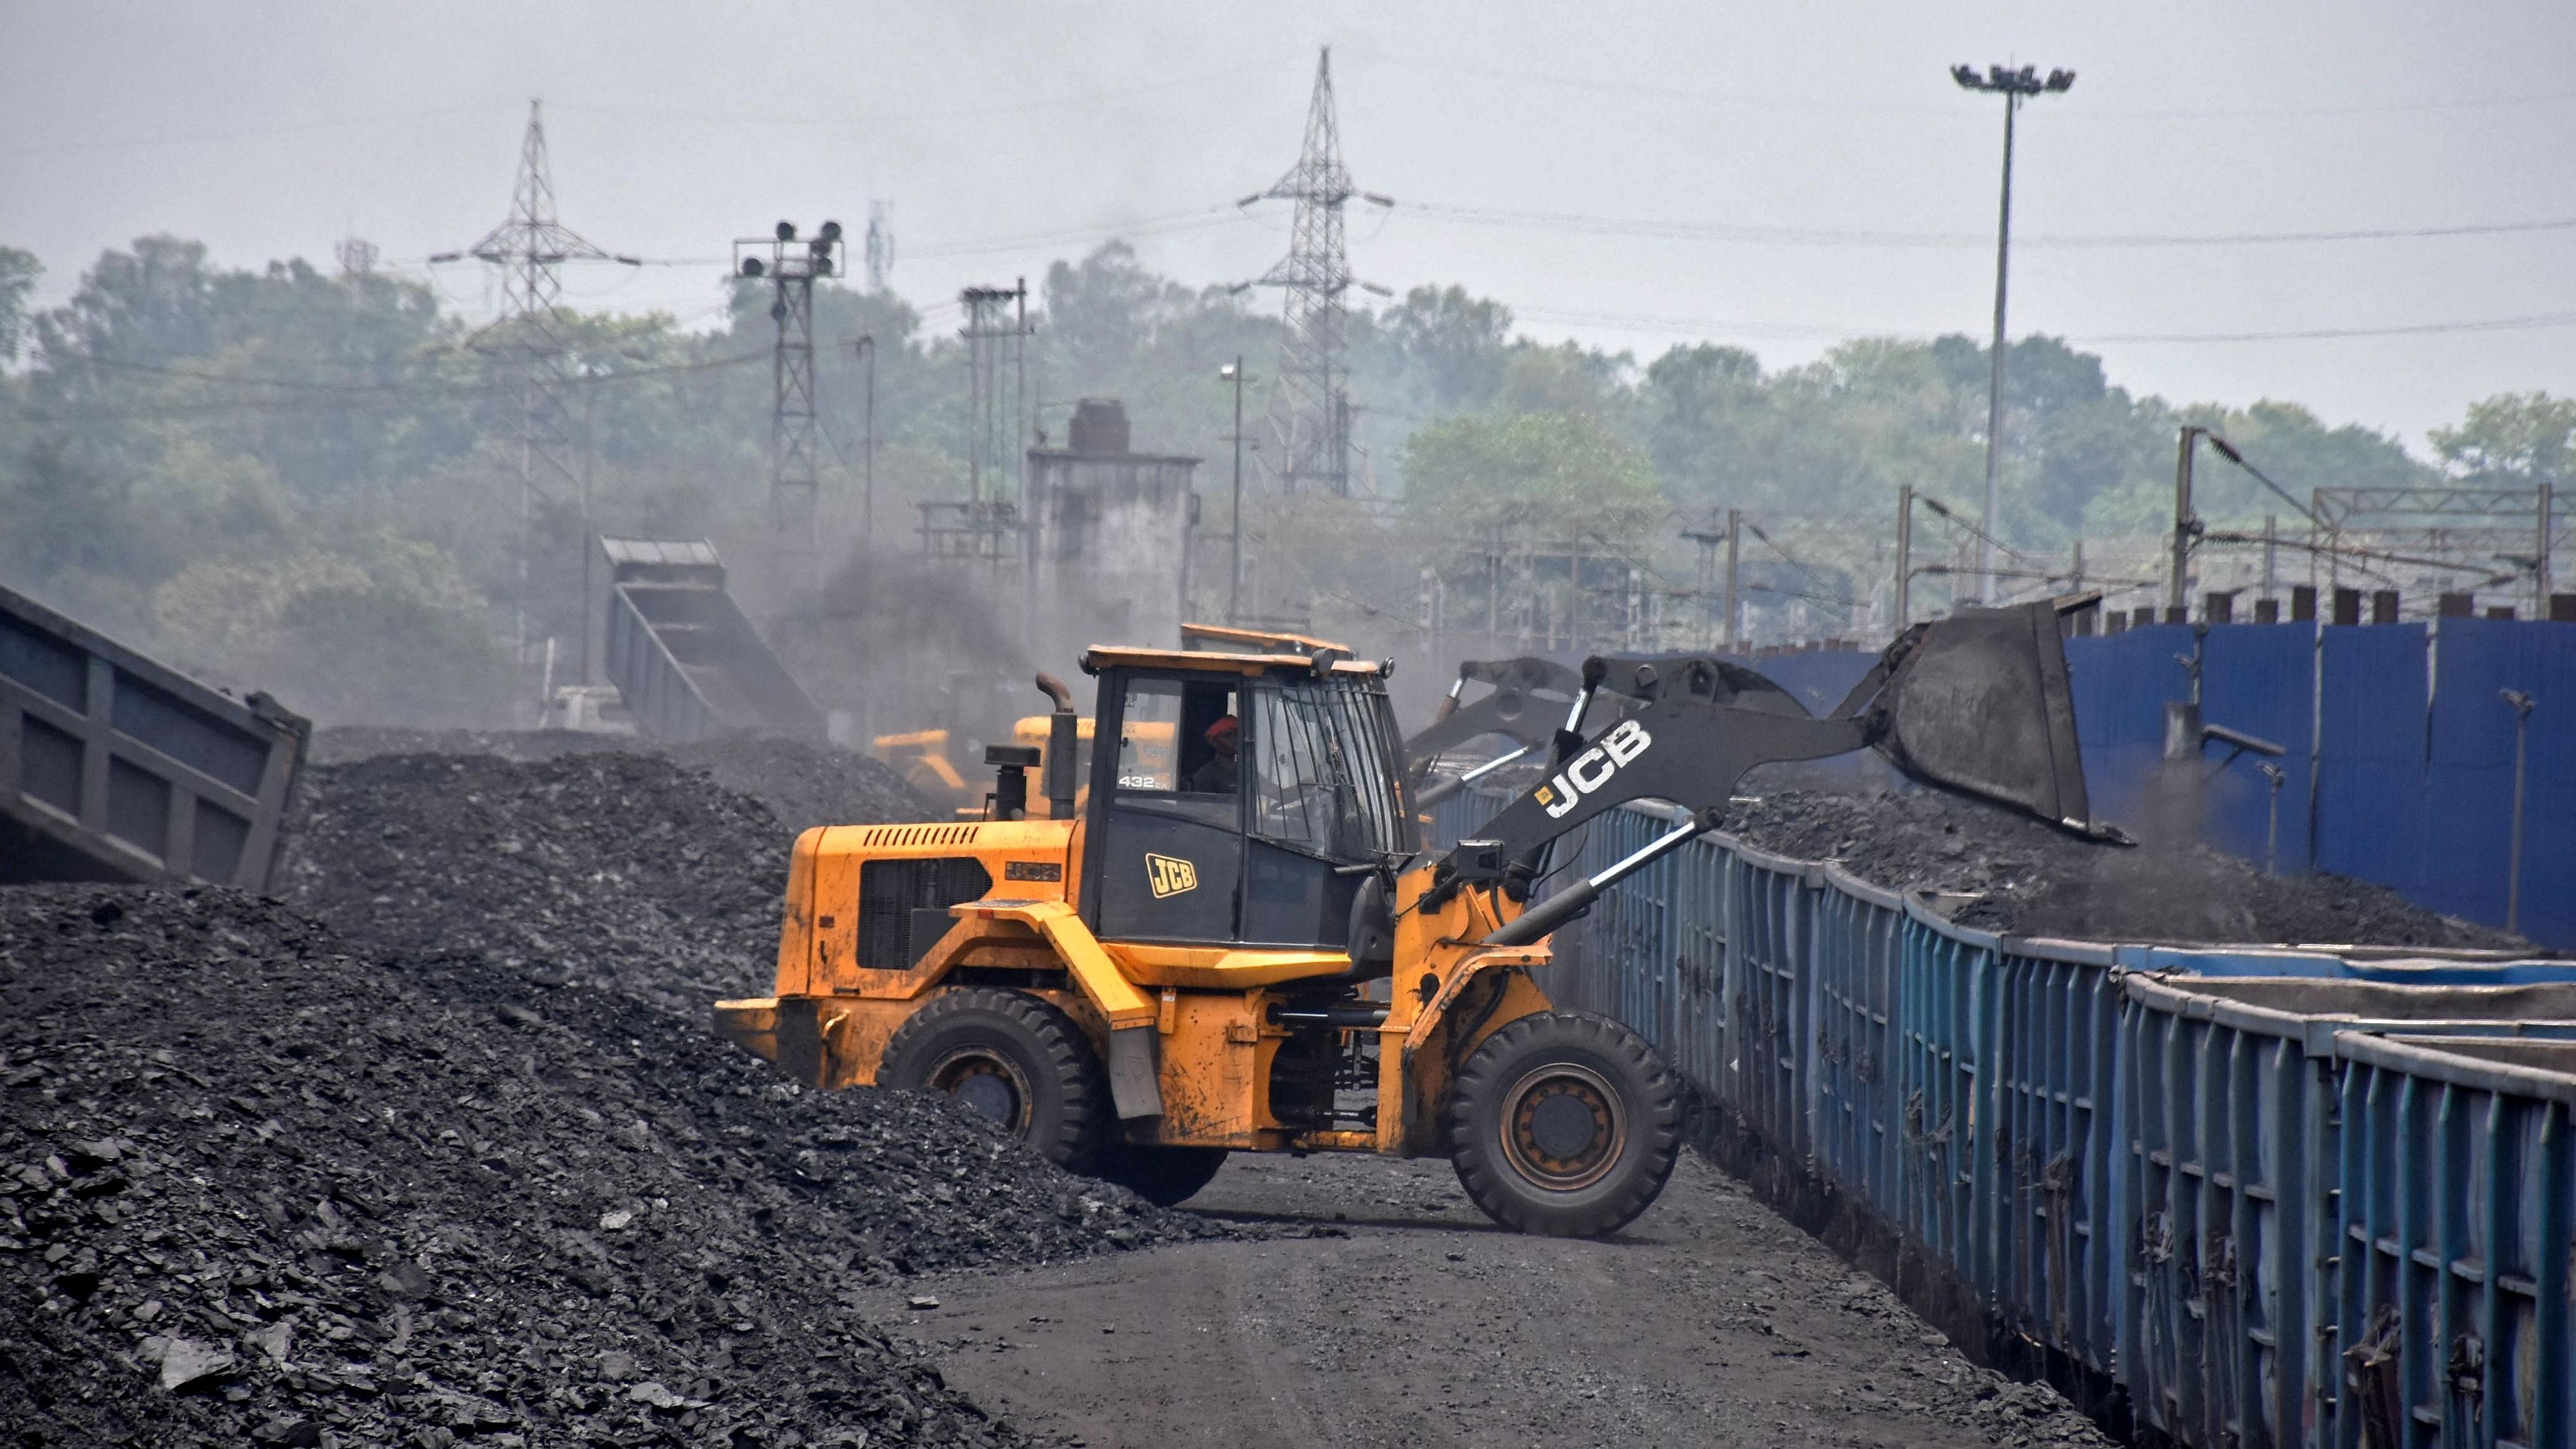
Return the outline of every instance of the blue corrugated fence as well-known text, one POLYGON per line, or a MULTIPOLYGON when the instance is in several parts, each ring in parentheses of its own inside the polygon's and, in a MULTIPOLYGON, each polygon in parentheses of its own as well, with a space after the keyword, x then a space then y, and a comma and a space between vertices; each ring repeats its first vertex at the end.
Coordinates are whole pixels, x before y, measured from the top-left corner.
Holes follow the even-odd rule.
MULTIPOLYGON (((1992 1347, 2035 1346, 2049 1371, 2178 1444, 2220 1446, 2576 1446, 2576 1333, 2569 1294, 2576 1221, 2576 963, 2465 952, 2388 960, 2312 949, 2156 947, 2001 937, 1951 926, 1922 902, 1854 880, 1835 867, 1768 857, 1718 835, 1696 843, 1608 892, 1590 915, 1557 932, 1549 987, 1560 1005, 1626 1019, 1792 1176, 1844 1204, 1897 1246, 1895 1261, 1977 1305, 1992 1347)), ((1633 807, 1595 825, 1565 873, 1594 872, 1670 826, 1665 812, 1633 807)), ((1499 802, 1465 797, 1444 808, 1435 835, 1469 833, 1499 802)))
MULTIPOLYGON (((2282 744, 2276 868, 2330 870, 2390 886, 2433 909, 2489 924, 2506 924, 2515 714, 2499 692, 2516 689, 2537 701, 2529 726, 2519 929, 2541 944, 2576 949, 2576 626, 2454 617, 2428 626, 2162 625, 2067 641, 2070 674, 2096 815, 2154 830, 2151 790, 2160 777, 2163 704, 2190 698, 2196 667, 2204 721, 2282 744)), ((2207 842, 2260 863, 2273 831, 2273 786, 2252 754, 2227 762, 2222 746, 2205 755, 2198 831, 2207 842)))

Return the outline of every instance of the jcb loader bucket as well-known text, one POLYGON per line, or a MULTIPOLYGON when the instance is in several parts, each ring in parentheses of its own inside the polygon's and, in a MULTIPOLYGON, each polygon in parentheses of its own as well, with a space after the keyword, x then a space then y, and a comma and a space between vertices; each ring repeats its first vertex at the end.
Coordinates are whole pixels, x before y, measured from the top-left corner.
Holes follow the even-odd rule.
POLYGON ((1932 623, 1889 650, 1891 670, 1875 705, 1887 723, 1876 748, 1909 775, 2028 812, 2065 828, 2108 840, 2126 837, 2091 820, 2056 603, 2043 602, 2001 609, 1963 608, 1950 618, 1932 623))

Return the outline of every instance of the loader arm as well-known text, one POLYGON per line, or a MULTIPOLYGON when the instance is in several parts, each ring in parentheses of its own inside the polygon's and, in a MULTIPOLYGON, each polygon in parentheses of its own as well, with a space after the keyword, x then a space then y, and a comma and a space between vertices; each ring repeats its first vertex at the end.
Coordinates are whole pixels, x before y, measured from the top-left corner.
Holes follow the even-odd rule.
MULTIPOLYGON (((1606 692, 1623 712, 1678 690, 1712 702, 1737 704, 1749 710, 1805 718, 1809 713, 1790 692, 1757 672, 1711 654, 1685 652, 1594 656, 1584 673, 1539 657, 1461 663, 1459 679, 1434 722, 1405 742, 1418 805, 1434 805, 1501 765, 1530 758, 1546 759, 1542 749, 1554 740, 1559 763, 1583 743, 1576 704, 1606 692), (1499 758, 1457 777, 1430 782, 1429 771, 1440 751, 1488 735, 1508 738, 1516 747, 1499 758), (1495 688, 1471 704, 1460 705, 1459 695, 1468 682, 1486 682, 1495 688)), ((1875 671, 1835 717, 1849 713, 1884 674, 1875 671)))
MULTIPOLYGON (((1464 661, 1437 719, 1405 741, 1405 756, 1412 781, 1419 790, 1440 753, 1484 736, 1502 736, 1516 746, 1509 759, 1535 754, 1558 730, 1570 727, 1567 710, 1583 690, 1575 669, 1540 657, 1526 656, 1512 660, 1464 661), (1462 704, 1459 697, 1469 682, 1492 686, 1475 702, 1462 704)), ((1456 785, 1443 781, 1418 801, 1426 805, 1455 792, 1456 785)))
POLYGON ((1671 833, 1599 875, 1568 887, 1485 938, 1494 945, 1528 944, 1579 914, 1610 885, 1718 824, 1743 774, 1762 764, 1819 759, 1873 747, 1906 774, 1936 787, 1987 799, 2091 838, 2126 843, 2125 835, 2091 820, 2056 614, 2089 600, 1970 610, 1902 635, 1830 717, 1818 720, 1753 672, 1713 659, 1586 662, 1584 695, 1606 687, 1644 701, 1641 707, 1559 752, 1555 772, 1508 805, 1478 834, 1435 865, 1437 889, 1484 888, 1525 899, 1548 845, 1617 807, 1645 798, 1670 801, 1693 813, 1671 833))

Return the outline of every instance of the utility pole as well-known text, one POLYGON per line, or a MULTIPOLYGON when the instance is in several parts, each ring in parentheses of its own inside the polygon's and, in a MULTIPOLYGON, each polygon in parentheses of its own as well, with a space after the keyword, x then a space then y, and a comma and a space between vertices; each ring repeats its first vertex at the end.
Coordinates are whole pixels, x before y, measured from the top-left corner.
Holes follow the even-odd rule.
POLYGON ((1993 604, 1996 593, 1992 538, 1998 534, 2003 405, 2006 359, 2007 292, 2013 151, 2017 108, 2026 98, 2069 90, 2075 79, 2073 71, 2053 70, 2042 80, 2035 67, 1992 66, 1983 77, 1965 64, 1952 67, 1953 78, 1963 89, 2004 95, 2005 127, 1991 364, 1983 527, 1987 538, 1979 547, 1980 603, 1993 604))
POLYGON ((1277 449, 1271 472, 1283 491, 1296 492, 1302 483, 1320 483, 1336 496, 1349 493, 1349 414, 1345 291, 1354 284, 1345 247, 1344 206, 1355 196, 1374 205, 1393 206, 1387 197, 1358 191, 1341 158, 1327 46, 1319 61, 1300 158, 1294 167, 1268 190, 1243 198, 1241 206, 1269 198, 1294 202, 1290 252, 1256 283, 1282 288, 1285 294, 1283 347, 1271 404, 1270 426, 1277 449))
POLYGON ((2554 484, 2544 480, 2536 486, 2537 508, 2533 619, 2548 620, 2552 580, 2551 559, 2553 523, 2554 484))
POLYGON ((812 239, 799 245, 797 226, 782 219, 770 237, 735 241, 736 273, 746 279, 769 278, 774 291, 770 313, 777 327, 773 359, 774 398, 772 428, 771 530, 782 601, 775 611, 782 638, 790 620, 816 619, 820 612, 816 517, 819 482, 812 318, 812 282, 841 273, 842 229, 837 221, 825 221, 812 239))
POLYGON ((1896 571, 1893 596, 1894 612, 1892 636, 1902 635, 1910 623, 1910 595, 1912 539, 1912 521, 1914 494, 1913 485, 1901 485, 1899 489, 1899 513, 1896 538, 1896 571))
POLYGON ((1742 522, 1740 509, 1730 508, 1727 512, 1725 579, 1726 629, 1726 647, 1731 652, 1739 652, 1741 647, 1741 619, 1739 582, 1740 544, 1742 522))
POLYGON ((862 546, 869 552, 874 552, 873 514, 873 459, 876 446, 874 419, 876 368, 876 341, 872 334, 862 334, 856 341, 855 348, 864 365, 864 436, 863 451, 862 546))
POLYGON ((2194 514, 2194 465, 2197 442, 2206 429, 2186 424, 2180 431, 2176 468, 2175 505, 2167 608, 2169 621, 2174 611, 2181 611, 2188 620, 2188 571, 2191 545, 2199 526, 2194 514))
POLYGON ((889 200, 871 199, 869 203, 869 219, 864 245, 864 254, 869 290, 873 292, 884 292, 894 259, 895 242, 891 221, 893 203, 889 200))
POLYGON ((509 217, 465 250, 432 254, 432 264, 470 257, 499 269, 502 281, 502 316, 475 339, 490 339, 516 384, 519 406, 518 432, 519 532, 514 611, 514 659, 519 668, 527 667, 534 501, 540 492, 578 487, 574 456, 577 450, 566 395, 572 384, 558 267, 571 261, 608 261, 640 267, 640 258, 609 253, 558 223, 540 101, 531 99, 509 217))
POLYGON ((1230 438, 1233 449, 1232 504, 1230 531, 1230 585, 1228 611, 1228 625, 1240 623, 1242 574, 1243 444, 1243 390, 1248 379, 1242 358, 1239 354, 1234 361, 1219 370, 1219 379, 1232 382, 1234 395, 1234 425, 1230 438))

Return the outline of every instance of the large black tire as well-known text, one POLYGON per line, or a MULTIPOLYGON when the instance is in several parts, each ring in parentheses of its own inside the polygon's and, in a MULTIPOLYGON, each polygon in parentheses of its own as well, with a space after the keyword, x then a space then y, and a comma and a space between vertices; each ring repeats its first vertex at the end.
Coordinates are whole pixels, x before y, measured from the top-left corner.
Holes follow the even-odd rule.
POLYGON ((1212 1180, 1228 1156, 1227 1148, 1117 1144, 1108 1149, 1097 1168, 1099 1177, 1126 1187, 1151 1202, 1164 1207, 1175 1206, 1195 1195, 1212 1180))
POLYGON ((1106 1074, 1091 1043, 1068 1016, 1040 998, 1014 990, 964 986, 941 993, 904 1021, 888 1042, 878 1080, 881 1086, 946 1092, 1014 1134, 1047 1158, 1078 1173, 1095 1172, 1113 1116, 1106 1074))
POLYGON ((1450 1138, 1454 1168, 1471 1199, 1498 1223, 1522 1232, 1568 1237, 1608 1234, 1633 1220, 1659 1196, 1678 1154, 1682 1119, 1680 1093, 1670 1072, 1643 1039, 1614 1021, 1586 1014, 1542 1013, 1522 1018, 1495 1032, 1472 1054, 1455 1080, 1450 1138))

